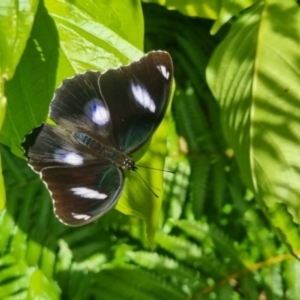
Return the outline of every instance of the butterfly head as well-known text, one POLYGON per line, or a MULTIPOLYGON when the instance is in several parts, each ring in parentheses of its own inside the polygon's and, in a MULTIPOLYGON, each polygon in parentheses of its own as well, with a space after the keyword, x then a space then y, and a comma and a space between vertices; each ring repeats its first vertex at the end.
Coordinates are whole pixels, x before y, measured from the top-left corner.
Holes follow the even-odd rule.
POLYGON ((135 171, 137 170, 137 166, 135 165, 135 161, 129 157, 128 157, 123 161, 122 168, 122 169, 127 170, 131 170, 135 171))

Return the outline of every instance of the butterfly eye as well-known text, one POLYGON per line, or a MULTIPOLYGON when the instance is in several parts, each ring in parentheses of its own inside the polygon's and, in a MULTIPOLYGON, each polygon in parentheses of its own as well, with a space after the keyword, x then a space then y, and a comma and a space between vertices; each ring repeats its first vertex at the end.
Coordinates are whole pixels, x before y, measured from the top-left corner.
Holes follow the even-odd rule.
POLYGON ((102 126, 108 123, 110 119, 110 115, 108 110, 102 101, 98 99, 93 99, 86 103, 85 108, 84 106, 84 111, 88 118, 92 120, 95 123, 102 126))
POLYGON ((136 101, 151 112, 154 113, 156 109, 155 103, 154 102, 151 98, 149 94, 145 88, 140 84, 131 83, 131 90, 136 101))

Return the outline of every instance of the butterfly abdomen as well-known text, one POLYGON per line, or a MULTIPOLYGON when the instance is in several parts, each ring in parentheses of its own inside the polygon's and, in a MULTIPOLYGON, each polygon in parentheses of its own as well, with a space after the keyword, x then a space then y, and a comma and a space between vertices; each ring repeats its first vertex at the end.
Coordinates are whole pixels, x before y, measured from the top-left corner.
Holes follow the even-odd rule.
POLYGON ((88 147, 89 148, 93 149, 97 149, 99 145, 98 144, 96 141, 87 135, 83 133, 75 132, 73 133, 72 134, 73 138, 83 145, 88 147))

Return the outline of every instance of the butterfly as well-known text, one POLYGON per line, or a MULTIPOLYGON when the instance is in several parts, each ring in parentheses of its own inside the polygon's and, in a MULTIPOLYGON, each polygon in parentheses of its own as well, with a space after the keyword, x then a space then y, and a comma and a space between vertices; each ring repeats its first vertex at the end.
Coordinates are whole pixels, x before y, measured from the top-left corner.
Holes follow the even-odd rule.
POLYGON ((138 61, 115 69, 110 69, 105 72, 89 71, 69 79, 64 80, 61 87, 56 90, 54 98, 50 105, 50 117, 57 125, 43 124, 33 143, 25 150, 29 165, 40 174, 52 196, 55 213, 59 220, 69 226, 80 226, 91 222, 109 211, 117 202, 123 190, 125 176, 124 171, 136 171, 137 167, 131 155, 141 148, 151 137, 161 122, 167 110, 172 86, 173 70, 172 60, 168 52, 158 51, 152 51, 138 61))

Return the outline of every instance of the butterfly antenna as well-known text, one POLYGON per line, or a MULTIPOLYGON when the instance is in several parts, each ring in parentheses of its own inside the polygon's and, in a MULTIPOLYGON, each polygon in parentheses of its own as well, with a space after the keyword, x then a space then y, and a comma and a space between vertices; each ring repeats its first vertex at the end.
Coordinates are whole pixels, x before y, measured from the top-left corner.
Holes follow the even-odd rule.
POLYGON ((157 199, 158 197, 158 196, 151 188, 143 178, 138 172, 136 169, 136 173, 137 173, 139 177, 142 181, 153 194, 157 199))
POLYGON ((154 168, 146 166, 136 165, 138 167, 148 169, 155 170, 159 171, 166 172, 174 174, 176 173, 175 171, 162 169, 154 168))

